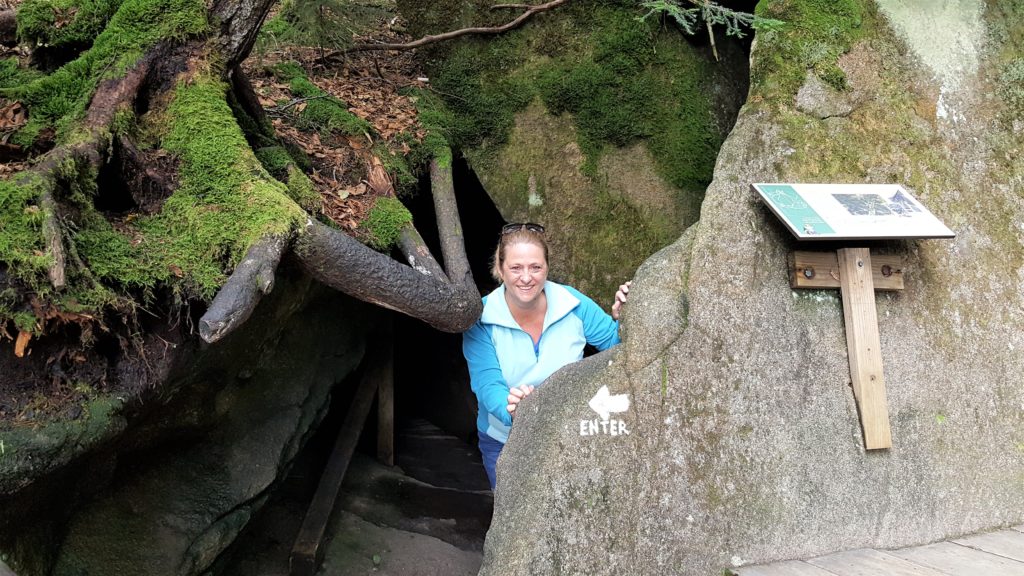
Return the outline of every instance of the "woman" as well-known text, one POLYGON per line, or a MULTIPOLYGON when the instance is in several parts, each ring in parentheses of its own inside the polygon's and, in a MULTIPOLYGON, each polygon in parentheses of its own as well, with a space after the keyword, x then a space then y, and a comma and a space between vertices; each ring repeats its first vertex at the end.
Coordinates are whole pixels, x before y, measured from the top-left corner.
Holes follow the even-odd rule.
POLYGON ((469 368, 472 388, 478 399, 478 429, 480 450, 492 490, 495 486, 495 464, 508 436, 516 406, 550 375, 563 366, 581 359, 586 343, 604 351, 618 343, 618 319, 620 307, 626 300, 630 283, 623 284, 616 294, 611 317, 589 298, 573 288, 548 281, 548 247, 543 235, 545 229, 537 224, 508 224, 503 229, 494 258, 492 275, 502 285, 483 298, 483 316, 464 334, 463 349, 469 368))

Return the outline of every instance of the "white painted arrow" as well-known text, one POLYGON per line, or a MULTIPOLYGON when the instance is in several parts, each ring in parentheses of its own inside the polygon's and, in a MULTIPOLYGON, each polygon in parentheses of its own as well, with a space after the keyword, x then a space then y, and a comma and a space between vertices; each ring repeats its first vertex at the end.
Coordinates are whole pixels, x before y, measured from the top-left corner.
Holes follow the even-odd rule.
POLYGON ((604 421, 608 421, 611 413, 625 412, 629 408, 630 402, 627 394, 611 395, 606 385, 601 387, 588 404, 604 421))

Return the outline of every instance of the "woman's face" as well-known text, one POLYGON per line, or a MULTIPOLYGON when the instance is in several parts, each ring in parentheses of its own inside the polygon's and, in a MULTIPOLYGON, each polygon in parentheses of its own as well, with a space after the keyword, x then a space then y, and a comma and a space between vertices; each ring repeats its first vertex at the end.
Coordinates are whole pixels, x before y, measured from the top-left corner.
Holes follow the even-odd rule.
POLYGON ((501 267, 501 274, 507 296, 517 303, 524 306, 533 303, 541 293, 547 278, 548 266, 544 256, 543 248, 535 244, 522 242, 506 246, 504 260, 501 267))

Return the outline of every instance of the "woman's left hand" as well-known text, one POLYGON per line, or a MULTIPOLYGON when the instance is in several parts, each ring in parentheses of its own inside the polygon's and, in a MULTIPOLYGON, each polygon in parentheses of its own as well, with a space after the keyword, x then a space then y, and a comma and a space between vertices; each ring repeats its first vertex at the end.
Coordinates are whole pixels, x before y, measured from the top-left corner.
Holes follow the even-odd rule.
POLYGON ((615 295, 615 300, 612 307, 612 316, 614 320, 619 320, 621 306, 627 301, 627 297, 632 281, 628 281, 621 285, 615 295))

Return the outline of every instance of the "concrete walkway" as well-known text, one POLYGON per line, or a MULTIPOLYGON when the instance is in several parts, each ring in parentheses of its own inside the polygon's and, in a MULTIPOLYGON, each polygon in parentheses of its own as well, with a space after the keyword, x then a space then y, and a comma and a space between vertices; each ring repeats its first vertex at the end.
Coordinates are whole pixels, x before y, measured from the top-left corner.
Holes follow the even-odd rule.
POLYGON ((860 549, 836 553, 805 560, 796 560, 741 568, 734 571, 738 576, 1024 576, 1024 525, 1013 528, 915 547, 889 551, 869 549, 860 549))

